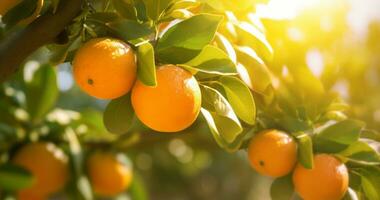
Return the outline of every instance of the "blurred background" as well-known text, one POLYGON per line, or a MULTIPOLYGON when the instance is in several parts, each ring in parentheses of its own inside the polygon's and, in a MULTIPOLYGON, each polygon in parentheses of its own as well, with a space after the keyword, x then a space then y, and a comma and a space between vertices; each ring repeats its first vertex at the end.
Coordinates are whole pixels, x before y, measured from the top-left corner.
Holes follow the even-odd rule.
MULTIPOLYGON (((272 0, 265 4, 257 4, 255 15, 261 19, 265 27, 267 37, 275 52, 273 67, 294 64, 305 64, 310 68, 314 75, 321 79, 326 89, 339 92, 343 99, 352 106, 348 115, 365 121, 369 128, 380 130, 380 1, 376 0, 272 0)), ((205 132, 196 132, 198 139, 191 140, 191 136, 185 133, 177 137, 166 136, 159 138, 153 142, 140 144, 127 153, 132 157, 135 168, 142 178, 151 199, 161 200, 224 199, 269 199, 269 188, 271 179, 257 175, 249 166, 244 150, 234 154, 228 154, 217 146, 205 127, 205 132), (199 141, 199 137, 203 137, 204 141, 199 141)), ((59 67, 58 79, 59 87, 62 92, 57 107, 75 110, 79 112, 89 108, 102 110, 107 103, 87 96, 76 87, 71 76, 71 68, 67 63, 59 67), (74 98, 81 100, 70 101, 74 98)))
MULTIPOLYGON (((368 128, 380 130, 380 0, 272 0, 265 4, 256 4, 254 13, 248 14, 253 18, 259 18, 265 28, 265 33, 274 50, 275 54, 271 68, 281 70, 283 65, 294 65, 305 64, 310 68, 314 75, 321 79, 326 89, 338 92, 347 103, 351 105, 349 112, 350 117, 361 119, 367 123, 368 128)), ((131 158, 138 179, 150 198, 156 200, 180 200, 201 199, 208 200, 239 199, 262 200, 269 199, 269 187, 272 180, 258 175, 251 169, 246 159, 246 152, 242 151, 232 154, 228 154, 216 145, 205 124, 195 123, 193 129, 205 131, 192 132, 193 128, 178 135, 159 135, 132 146, 126 145, 125 151, 131 158)), ((72 110, 75 118, 75 112, 81 113, 96 126, 101 126, 101 114, 107 103, 90 97, 81 92, 72 79, 70 64, 65 63, 58 66, 58 84, 60 92, 57 108, 72 110)), ((95 133, 85 135, 89 141, 106 140, 112 140, 114 136, 106 133, 95 133)), ((29 61, 30 66, 37 64, 29 61)))

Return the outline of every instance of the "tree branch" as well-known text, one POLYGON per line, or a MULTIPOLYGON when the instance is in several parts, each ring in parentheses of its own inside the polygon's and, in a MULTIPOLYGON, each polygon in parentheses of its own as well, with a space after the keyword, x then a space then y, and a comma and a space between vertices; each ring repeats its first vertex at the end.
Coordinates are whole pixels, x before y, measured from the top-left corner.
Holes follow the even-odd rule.
POLYGON ((55 14, 49 13, 39 17, 35 21, 25 28, 12 34, 0 42, 0 83, 3 82, 16 72, 25 59, 33 52, 41 46, 51 43, 77 15, 81 11, 83 0, 62 0, 55 14))

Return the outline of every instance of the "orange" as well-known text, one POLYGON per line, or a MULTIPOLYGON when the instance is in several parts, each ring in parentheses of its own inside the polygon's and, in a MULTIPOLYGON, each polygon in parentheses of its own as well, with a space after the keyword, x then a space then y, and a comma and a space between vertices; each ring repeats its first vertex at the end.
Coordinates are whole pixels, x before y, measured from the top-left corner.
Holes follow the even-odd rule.
POLYGON ((340 161, 334 157, 330 155, 326 154, 319 154, 314 156, 314 165, 313 169, 306 169, 299 163, 293 173, 293 181, 295 189, 302 198, 306 200, 337 200, 341 199, 344 195, 348 188, 348 180, 349 182, 348 172, 346 166, 340 161))
POLYGON ((170 22, 163 22, 159 24, 158 29, 160 32, 161 32, 167 28, 170 24, 170 22))
POLYGON ((128 165, 121 160, 123 157, 110 153, 106 152, 96 152, 90 156, 87 162, 88 174, 93 187, 95 193, 101 196, 111 197, 120 193, 126 190, 129 186, 132 180, 132 171, 131 166, 128 165))
POLYGON ((157 68, 157 87, 151 87, 144 85, 141 81, 136 81, 135 85, 132 91, 132 105, 138 118, 147 126, 154 130, 162 132, 178 132, 190 126, 196 119, 199 113, 201 105, 201 92, 197 80, 187 71, 179 67, 172 65, 167 65, 157 68))
MULTIPOLYGON (((13 8, 22 1, 20 0, 0 0, 0 15, 4 16, 7 12, 13 8)), ((30 23, 35 19, 37 18, 42 8, 44 1, 45 0, 38 0, 36 8, 32 15, 20 21, 20 24, 24 24, 25 25, 30 23)))
POLYGON ((68 160, 66 156, 62 150, 57 147, 52 143, 42 142, 28 144, 21 148, 15 155, 12 160, 12 162, 30 171, 34 177, 35 181, 33 185, 29 188, 23 189, 18 192, 18 196, 22 199, 45 199, 45 197, 56 192, 57 192, 63 188, 67 180, 68 174, 68 168, 67 164, 68 160))
POLYGON ((102 99, 112 99, 120 97, 129 92, 136 78, 136 68, 135 54, 129 45, 120 40, 108 38, 96 38, 98 39, 93 39, 84 44, 77 52, 73 61, 73 71, 75 79, 80 88, 90 95, 102 99))
POLYGON ((19 192, 17 195, 17 199, 20 200, 46 200, 48 199, 46 195, 42 194, 38 194, 29 192, 19 192))
POLYGON ((295 165, 297 161, 297 147, 296 143, 292 137, 285 133, 281 131, 277 130, 267 130, 259 133, 254 136, 251 140, 248 149, 248 154, 250 163, 253 168, 260 174, 272 177, 280 177, 285 175, 291 172, 295 165))

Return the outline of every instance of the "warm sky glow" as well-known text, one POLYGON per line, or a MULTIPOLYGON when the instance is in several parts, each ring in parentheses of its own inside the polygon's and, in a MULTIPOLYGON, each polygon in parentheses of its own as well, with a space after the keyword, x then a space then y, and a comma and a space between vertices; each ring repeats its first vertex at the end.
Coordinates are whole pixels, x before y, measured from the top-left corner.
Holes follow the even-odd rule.
POLYGON ((297 13, 303 9, 308 7, 317 5, 320 1, 321 0, 272 0, 266 5, 262 5, 258 6, 257 11, 259 16, 264 17, 266 17, 278 19, 289 19, 294 18, 297 14, 297 13))
POLYGON ((380 8, 380 0, 272 0, 266 5, 259 5, 257 8, 257 15, 264 18, 283 19, 291 19, 297 16, 298 13, 306 8, 321 7, 334 7, 337 2, 342 2, 347 1, 350 7, 347 19, 348 24, 354 32, 361 36, 365 35, 367 30, 368 24, 370 21, 375 19, 380 20, 380 13, 377 8, 380 8))

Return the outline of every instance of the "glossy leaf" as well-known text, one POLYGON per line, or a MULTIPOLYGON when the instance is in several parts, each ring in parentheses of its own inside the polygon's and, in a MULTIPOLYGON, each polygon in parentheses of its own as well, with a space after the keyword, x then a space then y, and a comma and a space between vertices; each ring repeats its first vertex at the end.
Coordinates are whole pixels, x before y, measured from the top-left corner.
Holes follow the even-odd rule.
POLYGON ((315 135, 314 142, 317 151, 332 153, 336 153, 341 151, 346 148, 350 145, 358 141, 361 130, 364 126, 362 122, 354 120, 350 119, 338 122, 325 128, 315 135))
POLYGON ((178 19, 186 19, 191 17, 192 15, 193 17, 193 13, 185 9, 179 9, 172 11, 169 16, 165 18, 165 20, 178 19))
POLYGON ((248 124, 253 125, 255 122, 256 112, 256 108, 254 100, 252 95, 249 89, 242 81, 237 78, 229 76, 222 76, 219 80, 224 89, 225 92, 228 100, 238 117, 248 124))
POLYGON ((8 163, 9 164, 4 164, 0 165, 0 188, 4 189, 5 190, 17 190, 29 187, 35 182, 35 179, 31 173, 27 170, 19 166, 8 163))
POLYGON ((254 49, 261 58, 268 62, 272 61, 273 55, 273 50, 271 46, 265 37, 265 35, 259 31, 256 27, 247 22, 241 22, 235 24, 236 30, 238 37, 238 44, 244 46, 249 46, 254 49))
POLYGON ((106 127, 108 131, 112 132, 110 133, 122 134, 126 133, 130 128, 132 125, 134 117, 134 112, 132 107, 130 97, 130 93, 119 98, 113 100, 109 103, 104 112, 103 120, 106 127))
POLYGON ((110 22, 106 24, 114 33, 120 37, 125 41, 133 40, 147 36, 153 33, 153 31, 147 25, 141 24, 135 21, 126 19, 110 22))
POLYGON ((379 165, 380 163, 380 157, 376 151, 369 145, 363 141, 357 141, 341 152, 339 154, 345 157, 351 161, 369 165, 379 165))
POLYGON ((193 67, 195 72, 201 71, 202 72, 214 74, 227 75, 232 75, 236 73, 236 69, 235 65, 223 51, 214 46, 210 45, 206 45, 198 55, 189 61, 184 64, 193 67))
POLYGON ((253 90, 258 93, 263 94, 271 83, 270 73, 265 64, 257 55, 253 49, 249 47, 245 46, 246 47, 237 47, 235 48, 237 59, 239 63, 237 66, 237 70, 242 80, 253 90))
POLYGON ((307 169, 312 169, 314 164, 313 163, 313 146, 311 137, 307 134, 302 132, 295 132, 297 133, 293 133, 293 134, 297 140, 298 148, 298 161, 307 169))
POLYGON ((210 87, 206 86, 201 86, 202 96, 202 107, 208 110, 210 113, 216 126, 217 132, 229 143, 234 141, 238 135, 242 133, 242 127, 238 119, 231 106, 225 98, 216 90, 210 87))
POLYGON ((292 117, 288 115, 286 115, 281 117, 280 117, 276 120, 280 125, 283 129, 289 132, 296 132, 308 130, 312 128, 310 123, 307 121, 302 120, 298 118, 292 117))
POLYGON ((364 168, 366 169, 362 169, 359 171, 361 178, 362 188, 366 196, 369 200, 376 200, 380 199, 380 189, 379 191, 380 185, 380 170, 376 168, 364 168))
POLYGON ((163 12, 169 5, 173 0, 141 0, 144 2, 146 10, 148 17, 152 20, 157 20, 163 12))
POLYGON ((117 12, 122 16, 127 19, 130 19, 135 20, 137 16, 136 15, 136 11, 133 4, 133 1, 127 0, 112 0, 113 5, 117 12))
POLYGON ((233 63, 237 63, 237 60, 236 53, 232 45, 228 39, 226 37, 219 33, 217 33, 215 39, 215 41, 218 47, 226 53, 229 57, 233 63))
POLYGON ((223 127, 218 127, 218 123, 214 120, 214 116, 207 110, 203 108, 201 108, 201 112, 207 123, 211 133, 213 136, 217 144, 222 148, 228 152, 235 152, 240 149, 241 145, 243 144, 243 140, 245 136, 250 132, 248 131, 244 131, 236 137, 234 141, 230 142, 226 141, 226 140, 223 135, 223 132, 229 130, 224 130, 223 127))
POLYGON ((155 86, 157 85, 156 74, 156 70, 154 54, 154 49, 152 45, 148 42, 138 46, 137 53, 137 64, 138 66, 137 71, 138 79, 144 84, 148 86, 155 86))
POLYGON ((201 14, 192 17, 176 24, 168 29, 162 37, 160 38, 156 49, 159 56, 159 60, 174 64, 185 63, 197 55, 205 46, 211 42, 215 34, 217 28, 222 18, 221 16, 206 14, 201 14))

